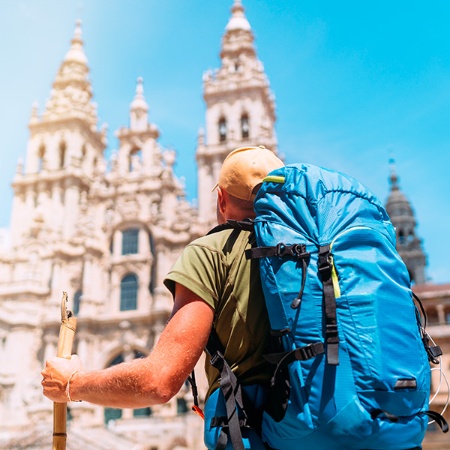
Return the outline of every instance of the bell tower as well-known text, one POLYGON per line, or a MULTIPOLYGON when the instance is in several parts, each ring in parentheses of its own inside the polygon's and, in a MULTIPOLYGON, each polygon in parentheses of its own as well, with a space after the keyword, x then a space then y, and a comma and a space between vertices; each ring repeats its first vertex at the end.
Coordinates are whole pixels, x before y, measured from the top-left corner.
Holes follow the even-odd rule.
POLYGON ((396 246, 400 255, 407 267, 412 282, 416 284, 421 284, 426 282, 425 270, 426 264, 426 256, 423 249, 422 244, 416 233, 416 228, 417 224, 411 204, 400 189, 398 181, 399 180, 393 159, 390 162, 391 168, 390 179, 390 192, 386 204, 386 210, 396 230, 396 234, 397 242, 396 246))
POLYGON ((225 28, 220 55, 221 65, 219 69, 207 71, 203 77, 203 94, 206 105, 206 130, 200 130, 196 155, 198 167, 198 191, 199 215, 202 222, 212 225, 215 221, 215 193, 210 192, 216 183, 221 165, 226 156, 236 147, 262 145, 277 153, 277 141, 275 133, 275 103, 262 62, 258 59, 254 44, 254 36, 250 25, 244 13, 244 8, 240 0, 235 0, 231 10, 231 16, 225 28))
POLYGON ((92 100, 92 88, 89 79, 88 62, 83 49, 81 21, 77 21, 70 47, 57 73, 43 115, 39 116, 38 105, 33 105, 31 117, 28 125, 30 133, 27 147, 25 163, 19 162, 13 184, 14 194, 11 221, 11 245, 15 247, 29 237, 37 238, 42 231, 60 240, 70 239, 75 231, 74 227, 79 211, 80 196, 89 189, 89 180, 92 176, 96 167, 103 159, 103 154, 106 144, 105 129, 98 131, 96 105, 92 100))

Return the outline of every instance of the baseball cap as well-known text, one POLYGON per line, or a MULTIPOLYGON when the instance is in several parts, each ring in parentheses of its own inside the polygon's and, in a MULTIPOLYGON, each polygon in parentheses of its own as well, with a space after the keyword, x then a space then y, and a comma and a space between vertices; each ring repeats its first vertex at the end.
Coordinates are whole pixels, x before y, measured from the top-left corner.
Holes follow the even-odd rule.
POLYGON ((233 196, 245 200, 254 200, 256 193, 256 187, 260 185, 269 172, 285 165, 272 151, 262 146, 257 147, 243 147, 233 150, 225 159, 221 168, 218 181, 212 190, 214 190, 218 187, 226 191, 233 196))

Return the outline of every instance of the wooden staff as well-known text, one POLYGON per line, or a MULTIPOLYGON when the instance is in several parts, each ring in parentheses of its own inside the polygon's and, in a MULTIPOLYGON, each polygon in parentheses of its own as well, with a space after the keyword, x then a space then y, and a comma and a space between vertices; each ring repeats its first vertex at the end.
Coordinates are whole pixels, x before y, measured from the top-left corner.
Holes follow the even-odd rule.
MULTIPOLYGON (((61 307, 61 324, 58 343, 58 349, 57 356, 69 359, 71 358, 73 341, 76 329, 76 320, 71 311, 67 309, 67 293, 63 292, 61 307)), ((53 443, 52 450, 65 450, 67 437, 66 429, 67 419, 67 403, 56 403, 55 401, 53 408, 53 443)))

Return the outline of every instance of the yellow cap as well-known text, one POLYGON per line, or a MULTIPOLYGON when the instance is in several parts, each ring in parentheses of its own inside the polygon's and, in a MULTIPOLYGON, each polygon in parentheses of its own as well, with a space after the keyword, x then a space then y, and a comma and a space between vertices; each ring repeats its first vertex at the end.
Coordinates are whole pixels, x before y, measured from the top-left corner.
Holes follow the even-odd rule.
POLYGON ((225 159, 221 168, 218 181, 213 190, 219 187, 235 197, 245 200, 253 200, 262 181, 271 171, 284 166, 284 163, 271 151, 262 146, 257 147, 244 147, 233 150, 225 159))

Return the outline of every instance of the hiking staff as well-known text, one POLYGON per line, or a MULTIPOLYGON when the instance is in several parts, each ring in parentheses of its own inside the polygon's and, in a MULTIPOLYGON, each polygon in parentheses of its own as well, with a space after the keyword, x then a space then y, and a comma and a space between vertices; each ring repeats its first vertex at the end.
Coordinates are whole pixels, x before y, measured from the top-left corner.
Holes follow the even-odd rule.
MULTIPOLYGON (((67 293, 63 292, 61 304, 61 325, 59 335, 57 356, 68 359, 71 359, 72 348, 76 327, 76 319, 71 311, 67 309, 67 293)), ((53 441, 52 450, 65 450, 66 446, 67 432, 66 434, 67 414, 67 403, 58 403, 54 402, 53 413, 53 441)), ((68 379, 68 385, 69 387, 70 378, 68 379)))

